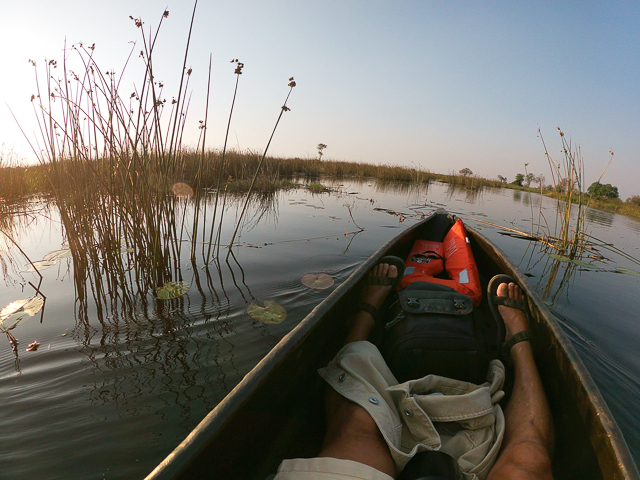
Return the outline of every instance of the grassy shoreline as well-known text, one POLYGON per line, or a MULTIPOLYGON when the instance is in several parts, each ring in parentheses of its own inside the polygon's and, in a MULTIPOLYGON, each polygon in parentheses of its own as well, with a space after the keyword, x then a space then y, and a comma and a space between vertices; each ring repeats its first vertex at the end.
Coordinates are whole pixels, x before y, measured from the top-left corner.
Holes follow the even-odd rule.
MULTIPOLYGON (((441 174, 425 170, 389 164, 378 165, 360 162, 295 158, 286 158, 267 156, 256 184, 256 191, 264 193, 297 186, 289 180, 293 177, 307 177, 314 179, 323 176, 335 177, 374 178, 384 182, 398 182, 416 184, 427 184, 431 182, 440 182, 471 189, 480 189, 485 187, 506 188, 541 194, 555 198, 556 193, 502 182, 471 175, 441 174)), ((199 184, 206 188, 214 187, 220 174, 225 180, 225 191, 239 193, 248 191, 251 177, 257 169, 261 156, 261 152, 247 151, 227 151, 223 171, 219 172, 222 156, 222 151, 213 150, 205 153, 204 168, 199 172, 201 157, 196 151, 184 151, 180 156, 179 167, 166 184, 181 182, 191 185, 199 184)), ((21 197, 37 194, 53 194, 58 185, 47 179, 61 176, 52 176, 52 164, 45 163, 33 166, 12 165, 0 167, 0 200, 17 200, 21 197)), ((640 207, 617 199, 587 198, 591 208, 620 214, 640 221, 640 207)), ((97 159, 91 169, 79 169, 76 161, 62 162, 55 168, 67 170, 62 177, 74 177, 78 180, 95 174, 102 162, 97 159)), ((111 174, 107 171, 101 171, 101 175, 107 179, 111 174)), ((312 183, 310 188, 319 189, 318 183, 312 183)))
MULTIPOLYGON (((592 197, 583 192, 583 202, 590 208, 618 214, 640 221, 640 206, 618 199, 611 199, 592 197)), ((566 201, 566 195, 562 194, 557 194, 553 191, 545 190, 541 192, 540 188, 532 188, 510 184, 502 183, 501 187, 517 190, 540 194, 550 198, 556 199, 559 195, 560 200, 566 201)), ((572 203, 577 203, 575 196, 572 203)))

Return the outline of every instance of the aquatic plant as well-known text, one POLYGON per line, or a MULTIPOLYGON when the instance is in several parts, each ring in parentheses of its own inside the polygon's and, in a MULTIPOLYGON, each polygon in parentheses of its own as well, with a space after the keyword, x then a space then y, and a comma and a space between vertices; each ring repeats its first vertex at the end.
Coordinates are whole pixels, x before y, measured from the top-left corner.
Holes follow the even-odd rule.
MULTIPOLYGON (((279 181, 266 156, 270 140, 264 152, 228 152, 227 141, 240 77, 244 64, 233 58, 236 82, 224 146, 221 152, 206 150, 211 69, 211 56, 204 121, 200 121, 200 135, 195 150, 185 149, 182 143, 190 103, 189 84, 193 71, 187 64, 197 0, 194 4, 180 72, 178 91, 169 96, 154 67, 155 47, 163 22, 169 17, 168 9, 163 12, 156 28, 145 30, 143 19, 130 17, 141 36, 141 49, 134 45, 120 73, 102 70, 95 57, 96 45, 79 44, 64 48, 64 61, 46 60, 43 77, 32 59, 37 91, 31 96, 40 137, 28 139, 56 201, 73 258, 74 276, 78 298, 86 299, 88 285, 99 306, 115 298, 130 305, 137 296, 147 294, 168 284, 182 285, 180 259, 184 237, 188 237, 192 263, 199 244, 202 248, 202 258, 208 265, 213 254, 218 256, 224 211, 239 191, 248 191, 229 247, 233 243, 247 207, 252 203, 260 204, 264 200, 252 194, 257 189, 263 192, 292 183, 279 181), (136 52, 144 67, 141 82, 124 96, 123 75, 136 52), (194 218, 190 217, 186 207, 189 202, 194 202, 194 218), (214 218, 207 218, 207 209, 212 207, 214 218), (211 204, 211 186, 216 196, 211 204)), ((285 100, 271 138, 283 113, 289 109, 285 100)), ((291 77, 289 95, 295 83, 291 77)))
POLYGON ((253 302, 249 304, 246 310, 247 314, 253 319, 259 322, 267 324, 278 324, 286 319, 287 313, 283 306, 272 300, 264 300, 264 308, 253 302))
POLYGON ((290 77, 288 85, 289 90, 279 114, 270 137, 263 153, 248 191, 241 211, 238 217, 235 228, 228 246, 229 249, 227 253, 227 258, 229 255, 232 247, 248 204, 263 163, 276 130, 284 112, 291 111, 287 106, 287 102, 296 83, 293 77, 290 77))
POLYGON ((306 188, 313 193, 321 193, 329 191, 327 187, 322 184, 318 182, 312 182, 308 184, 306 188))

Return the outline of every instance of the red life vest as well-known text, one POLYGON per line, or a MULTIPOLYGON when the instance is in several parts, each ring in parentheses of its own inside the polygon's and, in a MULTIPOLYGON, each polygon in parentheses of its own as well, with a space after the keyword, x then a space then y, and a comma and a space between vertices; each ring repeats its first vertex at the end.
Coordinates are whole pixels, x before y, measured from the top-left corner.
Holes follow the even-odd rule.
POLYGON ((482 292, 479 275, 467 236, 462 221, 458 219, 447 234, 442 242, 436 242, 419 240, 415 242, 409 255, 406 260, 405 273, 398 288, 401 289, 417 280, 445 285, 453 288, 457 291, 471 297, 473 305, 478 307, 482 298, 482 292), (434 278, 445 270, 449 279, 436 278, 434 278))

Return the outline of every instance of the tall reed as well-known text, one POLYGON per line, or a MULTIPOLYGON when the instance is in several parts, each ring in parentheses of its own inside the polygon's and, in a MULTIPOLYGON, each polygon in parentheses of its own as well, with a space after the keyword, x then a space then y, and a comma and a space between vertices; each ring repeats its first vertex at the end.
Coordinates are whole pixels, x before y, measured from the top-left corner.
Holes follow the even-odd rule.
POLYGON ((109 291, 118 292, 117 286, 137 286, 138 291, 147 291, 180 274, 178 261, 181 245, 180 200, 173 188, 182 173, 184 165, 182 138, 189 106, 187 91, 192 70, 186 66, 197 4, 196 0, 187 39, 177 95, 169 104, 166 100, 163 83, 157 80, 153 65, 154 50, 160 29, 169 12, 164 12, 155 31, 145 32, 142 20, 130 17, 140 32, 142 45, 139 56, 145 67, 142 83, 126 98, 121 95, 123 74, 136 48, 134 44, 120 76, 113 71, 103 72, 94 58, 96 46, 79 44, 64 49, 64 60, 58 77, 58 63, 54 60, 47 61, 44 66, 45 80, 40 80, 35 62, 31 61, 35 71, 37 93, 32 98, 40 135, 30 143, 41 165, 45 168, 48 181, 58 203, 63 225, 74 259, 76 279, 93 278, 94 294, 103 299, 106 293, 97 278, 105 274, 109 291), (70 61, 75 61, 82 69, 73 71, 70 61))

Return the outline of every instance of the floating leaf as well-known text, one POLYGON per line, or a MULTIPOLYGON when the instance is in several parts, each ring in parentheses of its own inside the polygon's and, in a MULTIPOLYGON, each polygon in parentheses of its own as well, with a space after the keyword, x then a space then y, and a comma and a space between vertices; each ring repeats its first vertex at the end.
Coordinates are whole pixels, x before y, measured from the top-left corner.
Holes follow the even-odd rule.
POLYGON ((33 316, 40 311, 44 303, 43 299, 39 297, 29 297, 31 298, 20 299, 9 304, 0 311, 0 322, 3 321, 10 316, 17 313, 23 313, 30 316, 33 316))
POLYGON ((71 250, 69 249, 61 249, 59 250, 53 251, 43 256, 43 260, 52 261, 53 261, 71 256, 71 250))
POLYGON ((39 271, 49 268, 57 263, 53 260, 39 260, 31 263, 33 264, 29 264, 27 269, 26 272, 30 272, 39 271))
POLYGON ((640 277, 640 273, 636 271, 623 267, 616 267, 616 270, 621 273, 640 277))
POLYGON ((22 307, 23 312, 31 316, 33 316, 40 311, 44 304, 44 300, 39 297, 30 297, 29 302, 22 307))
POLYGON ((549 258, 550 257, 556 260, 563 262, 575 264, 586 268, 598 268, 598 267, 589 262, 583 261, 584 260, 571 259, 571 258, 556 254, 549 254, 549 258))
POLYGON ((36 351, 37 349, 40 345, 41 344, 36 341, 28 345, 28 347, 26 350, 27 352, 32 351, 36 351))
POLYGON ((190 288, 189 284, 183 281, 181 282, 168 282, 160 287, 156 287, 157 298, 163 300, 167 300, 176 298, 181 296, 188 292, 190 288))
POLYGON ((310 288, 315 289, 326 289, 334 285, 334 279, 329 275, 325 273, 314 274, 310 273, 305 275, 301 279, 301 283, 310 288))
POLYGON ((278 324, 285 320, 287 313, 285 309, 275 301, 269 300, 265 300, 264 303, 265 307, 262 307, 252 302, 247 308, 247 313, 255 320, 267 324, 278 324))

